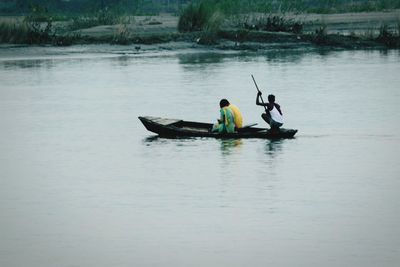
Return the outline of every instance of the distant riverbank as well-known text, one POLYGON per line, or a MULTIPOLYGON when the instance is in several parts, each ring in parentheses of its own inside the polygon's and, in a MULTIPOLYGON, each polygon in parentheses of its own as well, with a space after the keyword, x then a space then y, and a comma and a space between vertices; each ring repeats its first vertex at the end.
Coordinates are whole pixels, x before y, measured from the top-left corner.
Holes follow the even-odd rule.
POLYGON ((157 16, 134 16, 121 18, 111 25, 92 25, 88 23, 79 23, 70 20, 60 21, 41 22, 34 26, 39 36, 29 36, 29 25, 27 29, 23 17, 0 17, 0 43, 26 43, 64 45, 96 43, 127 44, 157 44, 162 43, 173 49, 175 48, 174 42, 184 42, 202 45, 206 45, 221 49, 246 50, 255 50, 264 49, 274 46, 287 47, 310 46, 319 46, 350 49, 355 48, 400 48, 400 9, 385 12, 351 13, 335 14, 292 14, 276 15, 254 14, 239 16, 225 20, 222 26, 216 31, 211 33, 203 31, 184 33, 178 31, 178 23, 179 17, 169 14, 161 14, 157 16), (286 22, 294 22, 302 27, 299 32, 288 32, 263 30, 258 26, 271 18, 286 22), (24 40, 24 34, 31 38, 37 38, 33 41, 24 40))

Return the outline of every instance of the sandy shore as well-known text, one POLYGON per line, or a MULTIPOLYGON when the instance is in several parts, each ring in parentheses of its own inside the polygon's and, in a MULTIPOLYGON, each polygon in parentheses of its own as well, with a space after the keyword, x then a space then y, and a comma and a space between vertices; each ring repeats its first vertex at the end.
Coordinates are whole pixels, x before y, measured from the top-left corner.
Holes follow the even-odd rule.
POLYGON ((305 21, 306 29, 312 30, 317 26, 322 25, 326 25, 327 29, 329 33, 340 33, 344 34, 353 33, 368 33, 372 31, 378 31, 382 25, 386 25, 392 30, 398 30, 400 23, 400 10, 393 10, 395 11, 381 12, 369 12, 355 13, 333 14, 310 14, 305 17, 305 21))
POLYGON ((123 30, 128 30, 131 35, 139 35, 137 36, 164 34, 173 33, 177 33, 178 17, 168 14, 163 14, 156 16, 135 16, 123 19, 128 22, 114 25, 105 25, 97 26, 85 29, 81 29, 74 31, 84 36, 96 37, 113 36, 117 34, 123 30))

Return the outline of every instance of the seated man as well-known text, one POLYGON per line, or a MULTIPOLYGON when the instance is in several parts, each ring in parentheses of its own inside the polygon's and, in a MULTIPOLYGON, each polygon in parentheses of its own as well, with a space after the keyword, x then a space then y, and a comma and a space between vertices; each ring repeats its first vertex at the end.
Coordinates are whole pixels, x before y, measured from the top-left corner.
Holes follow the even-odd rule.
POLYGON ((275 96, 271 94, 272 95, 268 95, 268 103, 264 103, 259 101, 260 96, 261 97, 262 93, 258 92, 256 100, 256 105, 267 107, 267 113, 262 113, 262 118, 270 125, 271 129, 278 130, 283 124, 283 115, 279 104, 275 103, 275 96))

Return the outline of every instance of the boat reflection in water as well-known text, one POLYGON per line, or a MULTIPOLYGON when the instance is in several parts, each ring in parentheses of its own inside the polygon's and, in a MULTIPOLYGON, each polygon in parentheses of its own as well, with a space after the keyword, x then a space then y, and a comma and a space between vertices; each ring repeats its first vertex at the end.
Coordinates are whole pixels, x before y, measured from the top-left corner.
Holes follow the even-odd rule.
POLYGON ((218 139, 219 143, 220 141, 220 146, 222 154, 225 155, 229 155, 233 152, 239 150, 243 143, 242 139, 218 139))

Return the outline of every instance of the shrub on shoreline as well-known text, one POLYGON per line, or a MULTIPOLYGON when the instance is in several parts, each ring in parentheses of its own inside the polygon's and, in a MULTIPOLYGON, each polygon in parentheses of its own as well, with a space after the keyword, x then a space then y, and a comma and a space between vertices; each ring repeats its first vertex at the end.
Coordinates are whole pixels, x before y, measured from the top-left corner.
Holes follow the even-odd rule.
POLYGON ((120 18, 117 14, 107 10, 101 10, 93 14, 78 16, 72 18, 72 22, 70 26, 69 25, 69 30, 76 30, 86 28, 88 28, 101 25, 113 25, 118 23, 120 19, 120 18))
POLYGON ((398 27, 398 31, 397 33, 389 31, 388 26, 387 24, 382 25, 380 28, 379 35, 376 39, 378 42, 382 43, 386 46, 390 48, 396 48, 400 47, 400 23, 399 21, 398 27))
POLYGON ((303 25, 300 21, 296 21, 292 19, 288 19, 283 15, 274 15, 268 14, 270 15, 262 15, 251 20, 251 21, 247 20, 242 23, 244 28, 250 30, 258 30, 276 32, 291 32, 296 34, 301 33, 303 29, 303 25))
POLYGON ((50 44, 62 46, 69 45, 78 42, 81 38, 79 34, 69 34, 57 36, 53 30, 51 22, 40 22, 32 21, 25 19, 24 21, 4 22, 0 23, 0 43, 21 44, 50 44))
POLYGON ((50 20, 44 22, 36 21, 34 17, 28 16, 22 21, 18 21, 2 22, 0 25, 0 43, 13 43, 36 44, 47 43, 51 42, 53 37, 52 26, 52 21, 50 20))

